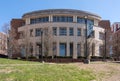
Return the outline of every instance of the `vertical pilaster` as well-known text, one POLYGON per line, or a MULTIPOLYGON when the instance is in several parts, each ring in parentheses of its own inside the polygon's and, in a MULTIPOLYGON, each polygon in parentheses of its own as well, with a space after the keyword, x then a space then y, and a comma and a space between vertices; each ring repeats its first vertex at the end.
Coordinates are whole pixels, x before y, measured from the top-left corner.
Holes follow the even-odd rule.
POLYGON ((59 41, 57 41, 57 56, 59 56, 59 41))
POLYGON ((53 16, 51 14, 51 22, 53 22, 53 16))
POLYGON ((52 22, 53 20, 53 16, 51 15, 49 15, 49 22, 52 22))
MULTIPOLYGON (((77 34, 77 27, 72 28, 74 29, 74 35, 76 38, 77 34)), ((75 41, 75 40, 74 39, 74 41, 75 41)))
POLYGON ((44 36, 44 32, 43 30, 42 39, 42 54, 44 57, 44 46, 45 48, 44 44, 44 40, 45 34, 44 36))
POLYGON ((30 18, 26 18, 26 25, 30 24, 30 18))
POLYGON ((69 36, 69 27, 67 27, 67 36, 69 36))
POLYGON ((85 56, 84 53, 84 43, 81 43, 81 56, 85 56))
POLYGON ((73 16, 73 22, 77 22, 77 16, 73 16))
POLYGON ((77 42, 74 42, 73 45, 73 59, 77 59, 77 42))
POLYGON ((34 41, 33 46, 33 56, 35 56, 36 52, 36 43, 34 41))
POLYGON ((59 36, 59 27, 57 27, 57 36, 59 36))
POLYGON ((70 56, 70 44, 71 43, 67 42, 67 56, 70 56))
POLYGON ((52 32, 51 34, 52 28, 53 27, 49 27, 48 29, 49 35, 49 42, 48 40, 49 44, 49 55, 53 56, 53 40, 54 40, 52 36, 53 34, 52 32))

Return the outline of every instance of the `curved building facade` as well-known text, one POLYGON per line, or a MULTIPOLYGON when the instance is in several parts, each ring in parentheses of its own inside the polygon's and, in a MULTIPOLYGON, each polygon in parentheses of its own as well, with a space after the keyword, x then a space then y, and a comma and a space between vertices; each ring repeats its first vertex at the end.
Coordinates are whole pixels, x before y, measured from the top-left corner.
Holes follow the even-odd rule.
POLYGON ((79 57, 84 57, 86 52, 85 48, 86 44, 86 26, 90 25, 93 26, 93 30, 92 35, 91 37, 87 38, 87 50, 89 55, 94 56, 101 56, 100 49, 103 44, 102 34, 104 33, 104 29, 103 28, 98 26, 98 24, 101 19, 101 17, 95 14, 83 11, 78 10, 66 9, 47 9, 49 10, 44 10, 36 11, 24 14, 21 19, 25 21, 24 26, 20 26, 18 29, 19 35, 18 44, 19 42, 20 48, 21 56, 26 56, 25 53, 26 51, 29 57, 30 55, 38 57, 37 56, 41 55, 46 56, 44 55, 51 56, 61 56, 63 57, 70 56, 74 59, 76 59, 79 57), (90 23, 88 23, 89 20, 90 23), (86 22, 87 19, 87 23, 86 22))

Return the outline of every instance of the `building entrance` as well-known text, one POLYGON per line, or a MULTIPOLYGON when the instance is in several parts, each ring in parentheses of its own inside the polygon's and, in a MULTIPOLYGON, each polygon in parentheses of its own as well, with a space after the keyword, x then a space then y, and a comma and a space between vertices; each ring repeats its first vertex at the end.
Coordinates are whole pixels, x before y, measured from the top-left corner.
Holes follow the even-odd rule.
POLYGON ((60 56, 66 56, 66 43, 60 43, 60 56))

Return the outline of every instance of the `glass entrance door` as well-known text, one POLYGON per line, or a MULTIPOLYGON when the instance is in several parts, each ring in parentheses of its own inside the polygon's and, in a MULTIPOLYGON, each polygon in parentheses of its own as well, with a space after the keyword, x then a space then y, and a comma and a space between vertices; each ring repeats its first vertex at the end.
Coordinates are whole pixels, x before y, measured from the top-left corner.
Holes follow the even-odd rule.
POLYGON ((66 54, 66 44, 64 43, 60 43, 60 56, 65 56, 66 54))

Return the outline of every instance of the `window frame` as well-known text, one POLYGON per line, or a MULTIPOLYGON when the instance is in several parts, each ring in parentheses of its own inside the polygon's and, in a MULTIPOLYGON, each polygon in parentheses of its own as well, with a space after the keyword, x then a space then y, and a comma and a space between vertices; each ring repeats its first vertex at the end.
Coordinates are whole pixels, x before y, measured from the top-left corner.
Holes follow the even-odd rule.
POLYGON ((69 29, 69 36, 74 36, 74 29, 75 28, 71 27, 69 29), (72 32, 71 30, 72 28, 72 32))
POLYGON ((53 35, 56 36, 57 36, 57 27, 53 27, 53 35))
POLYGON ((59 36, 67 36, 67 28, 65 27, 60 27, 59 30, 59 36))
POLYGON ((36 28, 35 31, 35 35, 36 37, 41 36, 41 28, 36 28))
POLYGON ((81 36, 81 31, 82 29, 81 28, 77 28, 77 36, 81 36), (79 31, 80 29, 80 33, 79 31))

